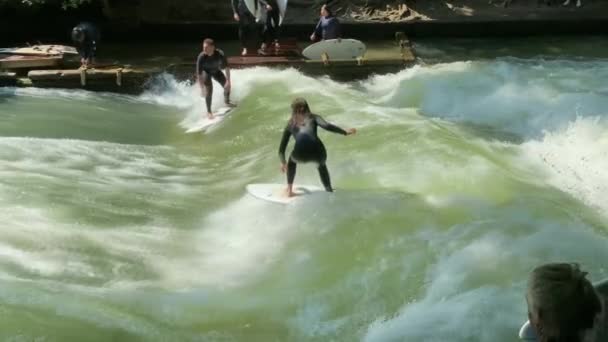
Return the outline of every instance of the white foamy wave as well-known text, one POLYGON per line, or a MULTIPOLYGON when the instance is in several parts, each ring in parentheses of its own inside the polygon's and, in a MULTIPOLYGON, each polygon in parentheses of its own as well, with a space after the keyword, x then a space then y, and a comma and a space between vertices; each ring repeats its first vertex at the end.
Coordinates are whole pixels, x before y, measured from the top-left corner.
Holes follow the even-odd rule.
POLYGON ((170 256, 154 253, 147 254, 148 262, 161 276, 159 286, 170 288, 187 288, 201 286, 209 286, 223 288, 242 285, 254 279, 274 263, 285 245, 297 231, 296 227, 297 221, 293 218, 288 218, 292 213, 274 205, 245 196, 237 201, 212 213, 203 220, 201 229, 175 240, 175 248, 179 248, 180 252, 170 256))
MULTIPOLYGON (((209 214, 203 210, 193 230, 184 229, 163 214, 163 209, 171 210, 207 196, 202 190, 200 179, 211 182, 216 171, 201 166, 206 158, 183 156, 167 146, 137 146, 85 141, 21 138, 1 138, 0 143, 0 176, 0 214, 3 218, 0 228, 0 273, 23 279, 57 279, 68 278, 75 282, 114 288, 134 288, 149 286, 174 289, 204 286, 221 287, 234 286, 248 280, 272 261, 290 235, 293 220, 282 217, 289 214, 281 208, 247 197, 209 214), (116 195, 129 192, 130 205, 124 205, 116 195), (99 217, 115 224, 110 227, 98 222, 99 217), (28 184, 19 183, 25 176, 28 184)), ((238 167, 251 164, 255 157, 249 161, 237 160, 238 167)))
MULTIPOLYGON (((525 283, 530 270, 541 263, 570 261, 575 260, 592 273, 594 279, 602 279, 606 272, 597 271, 603 268, 602 261, 608 256, 605 246, 607 241, 584 226, 562 226, 559 221, 547 222, 527 219, 521 223, 512 212, 503 212, 506 216, 495 220, 485 220, 466 225, 458 225, 446 232, 422 232, 419 236, 428 243, 428 248, 438 256, 435 265, 428 268, 423 293, 420 297, 408 299, 394 316, 378 318, 370 324, 363 340, 368 342, 383 341, 448 341, 452 340, 473 341, 500 341, 509 336, 515 337, 520 326, 526 320, 525 301, 525 283), (572 248, 572 246, 585 246, 585 248, 572 248)), ((510 208, 525 216, 528 208, 515 206, 510 208)), ((404 263, 414 257, 410 255, 405 257, 404 263)))
MULTIPOLYGON (((307 76, 292 68, 277 70, 264 67, 231 70, 231 100, 237 103, 256 90, 262 90, 270 86, 277 86, 282 88, 285 93, 316 93, 320 95, 339 90, 348 91, 349 85, 333 81, 327 77, 315 78, 307 76)), ((152 103, 174 106, 180 108, 187 108, 195 106, 199 109, 204 109, 204 99, 198 84, 187 81, 179 81, 169 74, 163 74, 152 83, 151 89, 140 96, 141 100, 152 103)), ((223 90, 217 82, 213 81, 213 104, 223 105, 223 90)))
MULTIPOLYGON (((353 99, 366 99, 360 92, 353 89, 351 84, 336 82, 327 77, 312 78, 292 68, 277 70, 264 67, 257 67, 238 70, 231 70, 231 101, 237 104, 247 99, 249 110, 275 110, 288 109, 293 98, 297 96, 305 96, 311 103, 313 110, 322 112, 327 109, 332 109, 336 106, 349 109, 353 108, 353 99), (277 98, 276 92, 280 92, 281 97, 277 98)), ((176 107, 182 109, 183 118, 179 125, 186 129, 192 128, 206 113, 206 104, 199 85, 188 81, 177 81, 172 75, 164 74, 153 82, 150 90, 141 95, 139 99, 145 102, 176 107)), ((225 106, 223 91, 217 82, 213 81, 212 112, 225 106)))
POLYGON ((150 84, 150 88, 141 95, 139 96, 139 100, 149 103, 180 108, 188 108, 194 106, 196 102, 200 101, 201 93, 197 86, 189 81, 179 81, 171 75, 166 73, 163 73, 152 80, 150 84))
POLYGON ((50 210, 11 206, 5 203, 0 210, 3 218, 0 248, 0 277, 23 280, 43 278, 49 280, 69 278, 77 284, 81 282, 105 288, 130 289, 149 286, 177 290, 206 286, 217 289, 242 285, 253 279, 275 262, 283 247, 298 230, 294 226, 296 220, 284 218, 291 212, 265 202, 246 197, 203 218, 199 230, 181 230, 166 222, 151 222, 144 226, 123 226, 101 229, 81 226, 76 223, 65 221, 50 210), (94 255, 89 254, 89 249, 97 250, 94 255))
POLYGON ((447 64, 438 64, 430 66, 423 66, 417 65, 403 70, 395 74, 377 75, 373 76, 369 79, 360 83, 364 91, 369 94, 373 102, 379 104, 387 106, 404 107, 418 107, 421 98, 424 90, 421 86, 421 80, 426 79, 449 77, 450 74, 457 73, 465 73, 471 70, 472 62, 456 62, 447 64))
POLYGON ((363 84, 366 90, 378 105, 417 108, 425 115, 439 117, 455 121, 471 123, 493 127, 528 138, 542 136, 542 131, 547 129, 552 130, 561 128, 577 116, 592 116, 600 113, 608 104, 608 94, 606 85, 600 81, 608 76, 608 63, 604 61, 583 62, 559 61, 526 61, 515 59, 506 59, 487 62, 458 62, 428 66, 417 66, 393 75, 376 76, 363 84))
POLYGON ((579 117, 565 128, 554 132, 546 132, 542 139, 529 141, 522 145, 523 152, 525 157, 547 173, 547 181, 554 186, 574 196, 588 205, 598 209, 608 216, 608 202, 606 196, 608 189, 608 122, 600 117, 584 118, 579 117))
MULTIPOLYGON (((0 186, 4 188, 4 193, 30 199, 43 198, 46 194, 57 195, 71 192, 70 196, 61 196, 63 203, 94 208, 96 212, 112 215, 123 215, 146 216, 151 205, 171 206, 171 196, 187 197, 198 193, 197 179, 209 172, 200 167, 200 163, 204 163, 204 158, 193 158, 187 155, 172 152, 171 147, 161 146, 142 146, 72 140, 37 139, 29 138, 1 138, 0 143, 0 175, 2 179, 0 186), (137 199, 147 204, 144 208, 128 208, 109 202, 107 197, 122 192, 132 192, 137 199), (19 183, 25 176, 30 180, 27 184, 19 183), (170 197, 157 197, 158 192, 170 197)), ((0 202, 12 203, 16 198, 0 198, 0 202)))
POLYGON ((106 103, 106 101, 117 101, 134 102, 136 98, 131 95, 120 94, 116 93, 92 91, 81 89, 48 88, 26 87, 20 88, 10 87, 0 87, 0 97, 18 96, 45 99, 51 98, 54 101, 64 101, 69 102, 73 101, 94 102, 102 104, 106 103))

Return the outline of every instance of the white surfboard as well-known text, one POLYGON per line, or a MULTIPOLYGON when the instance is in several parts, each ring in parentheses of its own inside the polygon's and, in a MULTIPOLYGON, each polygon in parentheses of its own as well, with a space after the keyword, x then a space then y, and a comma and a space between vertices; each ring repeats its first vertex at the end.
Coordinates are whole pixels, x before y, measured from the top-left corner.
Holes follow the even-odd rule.
POLYGON ((233 107, 223 107, 214 112, 214 119, 209 119, 205 114, 201 114, 201 118, 193 125, 189 127, 186 133, 191 133, 203 131, 214 125, 215 125, 224 120, 235 108, 233 107))
POLYGON ((265 16, 266 12, 264 8, 263 9, 263 5, 256 0, 245 0, 245 3, 249 12, 253 14, 253 15, 256 19, 256 22, 265 22, 266 17, 265 16))
MULTIPOLYGON (((267 10, 261 3, 257 2, 257 10, 256 7, 256 0, 245 0, 245 3, 248 9, 255 17, 257 22, 265 23, 267 14, 267 10)), ((277 4, 279 8, 279 17, 280 17, 278 25, 281 26, 286 12, 288 0, 277 0, 277 4)))
POLYGON ((525 321, 527 322, 520 328, 519 334, 519 338, 524 341, 536 341, 536 335, 529 321, 525 321))
POLYGON ((325 192, 325 189, 321 187, 312 185, 294 185, 293 190, 296 196, 292 197, 287 197, 285 193, 286 188, 286 184, 249 184, 246 188, 249 194, 259 199, 282 204, 289 204, 298 199, 311 194, 325 192))
POLYGON ((35 45, 28 47, 4 48, 0 49, 1 54, 21 55, 36 56, 42 56, 55 55, 70 54, 74 55, 78 53, 75 47, 68 46, 62 45, 35 45))
POLYGON ((280 20, 279 21, 279 26, 281 26, 284 19, 286 13, 288 0, 277 0, 277 2, 279 9, 280 20))
POLYGON ((329 60, 353 60, 363 56, 366 52, 366 48, 365 44, 358 40, 354 39, 331 39, 329 40, 324 40, 310 45, 302 51, 302 55, 311 60, 322 60, 322 53, 327 53, 329 60))

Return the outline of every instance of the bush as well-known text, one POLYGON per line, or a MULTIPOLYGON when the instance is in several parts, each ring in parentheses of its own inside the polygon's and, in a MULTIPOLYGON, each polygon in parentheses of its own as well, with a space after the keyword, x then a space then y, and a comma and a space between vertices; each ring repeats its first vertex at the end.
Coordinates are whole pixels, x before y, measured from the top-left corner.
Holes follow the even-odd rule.
POLYGON ((88 4, 92 2, 92 0, 0 0, 0 5, 8 5, 14 7, 30 7, 44 5, 55 5, 59 6, 65 10, 72 8, 77 8, 84 4, 88 4))

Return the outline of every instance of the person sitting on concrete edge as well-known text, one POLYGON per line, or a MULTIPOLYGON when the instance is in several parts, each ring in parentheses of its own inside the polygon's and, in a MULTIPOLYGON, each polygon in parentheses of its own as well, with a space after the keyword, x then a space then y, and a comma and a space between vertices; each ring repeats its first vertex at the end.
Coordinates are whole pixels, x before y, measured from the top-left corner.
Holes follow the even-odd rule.
POLYGON ((321 7, 320 14, 320 19, 313 33, 310 37, 311 41, 315 41, 319 39, 323 40, 336 39, 341 38, 341 30, 340 23, 337 17, 336 18, 327 4, 326 4, 321 7))

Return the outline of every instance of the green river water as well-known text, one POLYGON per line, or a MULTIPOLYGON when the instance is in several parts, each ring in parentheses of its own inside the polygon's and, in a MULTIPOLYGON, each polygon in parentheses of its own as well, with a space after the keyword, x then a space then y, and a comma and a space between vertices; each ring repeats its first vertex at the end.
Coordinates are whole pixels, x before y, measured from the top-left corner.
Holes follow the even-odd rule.
MULTIPOLYGON (((549 261, 578 261, 594 281, 608 276, 608 45, 602 37, 511 40, 431 40, 415 42, 420 64, 400 72, 347 83, 306 76, 294 70, 253 69, 233 71, 233 99, 240 105, 228 118, 204 133, 185 133, 205 110, 198 88, 166 75, 142 95, 132 96, 71 90, 0 87, 0 341, 516 341, 517 331, 526 318, 524 292, 527 275, 533 267, 549 261), (305 96, 314 112, 343 127, 356 127, 359 134, 347 137, 319 131, 329 153, 328 164, 336 193, 309 197, 287 206, 256 200, 244 190, 248 183, 283 183, 276 152, 292 98, 305 96)), ((314 166, 299 166, 296 183, 320 184, 314 166)), ((216 85, 214 108, 222 105, 222 96, 216 85)))

